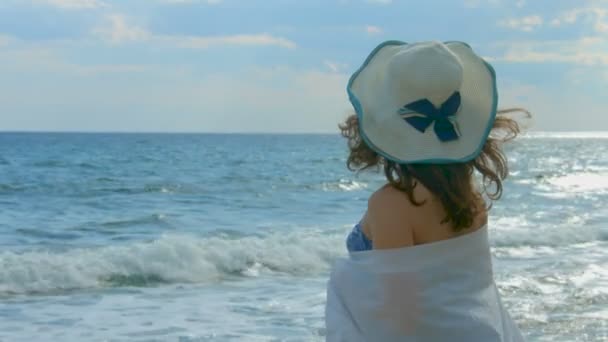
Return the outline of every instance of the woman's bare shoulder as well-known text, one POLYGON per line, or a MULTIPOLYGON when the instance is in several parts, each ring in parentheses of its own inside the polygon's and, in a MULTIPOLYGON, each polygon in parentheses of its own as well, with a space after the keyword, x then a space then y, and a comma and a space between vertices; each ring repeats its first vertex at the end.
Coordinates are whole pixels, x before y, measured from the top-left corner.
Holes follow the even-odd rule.
POLYGON ((368 201, 368 210, 366 216, 366 222, 375 249, 384 249, 405 247, 413 245, 413 234, 412 228, 409 224, 408 218, 415 206, 408 199, 406 194, 399 190, 391 186, 384 186, 372 194, 368 201))
MULTIPOLYGON (((401 216, 406 216, 420 208, 420 206, 414 205, 406 193, 390 185, 385 185, 374 192, 370 197, 368 201, 368 206, 376 210, 381 211, 390 216, 396 215, 401 216)), ((428 189, 418 182, 414 189, 414 198, 417 203, 425 203, 429 201, 434 201, 434 198, 428 189)))

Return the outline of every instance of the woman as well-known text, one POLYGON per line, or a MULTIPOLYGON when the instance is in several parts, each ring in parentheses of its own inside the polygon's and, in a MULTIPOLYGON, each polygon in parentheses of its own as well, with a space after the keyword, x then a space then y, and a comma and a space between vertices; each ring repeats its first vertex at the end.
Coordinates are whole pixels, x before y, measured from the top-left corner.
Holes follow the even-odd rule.
POLYGON ((342 135, 348 139, 350 154, 347 161, 349 169, 383 168, 388 182, 370 197, 366 213, 347 238, 348 258, 335 263, 329 282, 326 312, 327 341, 523 341, 521 334, 503 306, 493 278, 490 250, 487 235, 488 212, 491 202, 502 195, 502 181, 508 174, 507 161, 500 148, 500 143, 515 137, 519 131, 518 124, 505 115, 518 110, 497 111, 497 94, 494 70, 467 45, 459 42, 426 42, 411 44, 388 40, 374 49, 363 65, 350 79, 347 90, 356 114, 341 125, 342 135), (482 186, 478 189, 475 175, 480 175, 482 186))

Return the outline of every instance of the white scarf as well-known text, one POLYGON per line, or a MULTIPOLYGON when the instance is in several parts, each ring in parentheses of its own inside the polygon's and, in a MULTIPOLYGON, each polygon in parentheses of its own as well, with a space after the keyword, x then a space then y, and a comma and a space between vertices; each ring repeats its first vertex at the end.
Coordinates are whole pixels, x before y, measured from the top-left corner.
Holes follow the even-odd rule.
POLYGON ((377 342, 410 341, 517 342, 525 340, 503 306, 493 278, 490 249, 488 241, 487 226, 474 232, 454 238, 433 243, 398 249, 376 250, 350 253, 349 258, 338 260, 333 268, 328 285, 326 312, 326 333, 328 342, 346 341, 350 342, 369 341, 377 342))

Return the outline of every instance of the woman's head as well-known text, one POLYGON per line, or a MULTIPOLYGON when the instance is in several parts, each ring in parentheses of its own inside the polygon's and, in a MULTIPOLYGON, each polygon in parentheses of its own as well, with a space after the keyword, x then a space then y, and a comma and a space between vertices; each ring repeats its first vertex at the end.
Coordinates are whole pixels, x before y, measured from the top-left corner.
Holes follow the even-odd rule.
POLYGON ((447 214, 443 222, 451 222, 455 230, 466 228, 471 225, 479 210, 485 210, 478 205, 483 202, 481 195, 485 193, 490 200, 498 200, 502 194, 502 182, 508 175, 508 166, 507 159, 501 148, 502 143, 514 139, 520 131, 519 123, 508 115, 519 112, 529 116, 528 112, 523 109, 515 108, 513 109, 499 110, 489 136, 483 145, 481 151, 474 159, 464 162, 435 164, 421 163, 402 164, 386 159, 368 145, 360 134, 358 119, 356 115, 350 115, 340 127, 342 136, 347 139, 349 150, 349 155, 347 159, 347 167, 354 171, 363 170, 376 167, 383 169, 388 182, 393 186, 405 192, 413 204, 422 206, 425 202, 418 202, 414 196, 414 188, 419 181, 440 200, 447 214), (478 192, 474 182, 474 175, 476 171, 482 178, 482 193, 478 192))
POLYGON ((497 111, 496 76, 493 67, 476 54, 468 44, 459 42, 423 42, 411 44, 397 41, 388 41, 378 45, 349 80, 347 91, 356 113, 340 126, 343 136, 347 138, 350 151, 348 167, 352 169, 363 169, 382 165, 387 179, 391 184, 407 193, 411 202, 416 205, 423 205, 414 198, 414 189, 418 181, 439 198, 447 214, 445 222, 449 221, 456 230, 469 227, 479 211, 484 210, 482 194, 476 191, 473 180, 476 171, 482 176, 484 192, 490 200, 498 199, 502 193, 502 182, 508 175, 507 160, 500 148, 500 143, 513 138, 519 133, 519 124, 506 115, 523 110, 516 109, 497 111))
POLYGON ((387 41, 375 48, 358 71, 350 78, 347 88, 348 93, 358 118, 362 136, 372 148, 388 159, 406 163, 441 163, 470 160, 479 152, 495 118, 497 106, 497 90, 494 70, 465 43, 453 42, 424 42, 409 44, 396 41, 387 41))

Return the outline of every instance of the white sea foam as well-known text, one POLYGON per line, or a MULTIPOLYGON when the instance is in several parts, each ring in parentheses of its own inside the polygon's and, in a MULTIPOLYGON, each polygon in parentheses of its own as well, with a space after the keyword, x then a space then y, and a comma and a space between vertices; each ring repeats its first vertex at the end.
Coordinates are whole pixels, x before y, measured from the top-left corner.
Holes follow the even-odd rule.
POLYGON ((608 191, 608 173, 573 173, 567 175, 549 178, 547 182, 563 191, 573 193, 590 193, 608 191))
POLYGON ((520 136, 526 138, 534 138, 538 139, 547 138, 573 139, 584 139, 588 138, 597 139, 604 139, 608 138, 608 131, 590 131, 568 132, 545 132, 535 131, 533 132, 528 132, 520 136))
MULTIPOLYGON (((249 278, 236 286, 218 287, 183 284, 124 291, 98 291, 99 295, 92 297, 85 293, 62 296, 29 297, 27 314, 3 316, 0 322, 0 341, 7 341, 119 341, 238 341, 257 342, 278 341, 309 342, 324 341, 323 311, 325 302, 325 279, 299 279, 290 277, 268 278, 249 278)), ((11 306, 0 301, 0 314, 4 308, 12 311, 11 306)))
POLYGON ((232 277, 255 277, 265 273, 281 273, 293 275, 312 275, 326 272, 333 259, 344 252, 344 234, 327 235, 320 232, 302 232, 274 234, 265 237, 248 237, 233 239, 222 237, 199 237, 184 235, 165 235, 153 241, 94 248, 79 248, 64 252, 32 251, 20 253, 10 251, 0 252, 0 294, 45 293, 76 289, 126 285, 142 286, 157 283, 198 283, 215 282, 232 277))
POLYGON ((368 184, 364 182, 360 182, 352 180, 345 179, 341 179, 335 182, 327 182, 322 184, 322 189, 325 191, 352 191, 361 190, 367 188, 368 184))

